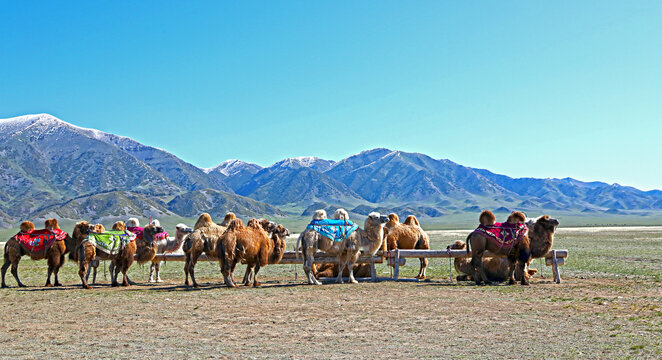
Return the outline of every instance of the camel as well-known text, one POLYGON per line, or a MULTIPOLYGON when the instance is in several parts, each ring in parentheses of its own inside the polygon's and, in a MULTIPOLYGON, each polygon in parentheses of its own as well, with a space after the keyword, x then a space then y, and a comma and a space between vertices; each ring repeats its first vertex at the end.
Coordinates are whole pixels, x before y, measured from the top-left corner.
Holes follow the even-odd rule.
POLYGON ((147 262, 152 260, 156 252, 156 248, 153 237, 156 233, 163 232, 163 228, 159 226, 149 225, 145 230, 139 247, 134 234, 126 231, 123 222, 118 222, 113 226, 117 229, 112 232, 107 232, 99 235, 113 235, 115 241, 110 248, 105 247, 96 240, 90 239, 89 237, 83 240, 79 248, 78 260, 79 262, 79 275, 81 279, 83 288, 89 289, 91 288, 87 282, 86 275, 89 264, 96 259, 107 260, 111 260, 110 270, 112 281, 111 286, 120 286, 116 279, 120 271, 123 275, 122 286, 129 286, 127 272, 134 261, 134 255, 138 255, 137 259, 139 263, 147 262))
MULTIPOLYGON (((338 276, 339 267, 339 263, 323 263, 319 264, 313 263, 312 270, 315 277, 318 280, 323 277, 329 278, 338 276)), ((371 268, 369 264, 355 264, 353 268, 355 277, 371 277, 371 268)), ((344 209, 340 208, 335 211, 333 218, 337 220, 349 220, 349 213, 344 209)), ((349 268, 345 268, 343 271, 342 277, 349 277, 349 268)))
MULTIPOLYGON (((501 257, 491 257, 487 258, 483 258, 483 266, 487 276, 490 281, 498 282, 502 282, 509 279, 509 272, 510 265, 508 259, 501 257)), ((458 272, 457 281, 473 281, 473 269, 471 263, 471 258, 454 258, 454 264, 455 270, 458 272)), ((458 250, 466 250, 466 242, 459 240, 448 246, 447 249, 458 250)), ((529 270, 527 275, 530 277, 538 271, 536 270, 529 270)))
MULTIPOLYGON (((472 259, 471 263, 474 270, 473 275, 477 285, 484 283, 489 284, 490 282, 485 272, 484 268, 483 255, 485 251, 489 251, 496 255, 505 255, 509 262, 509 284, 515 284, 515 277, 519 278, 522 285, 529 285, 528 278, 524 274, 525 265, 530 259, 530 245, 526 227, 520 223, 514 224, 506 222, 501 224, 486 225, 482 224, 467 237, 467 242, 470 246, 472 254, 472 259), (500 241, 496 239, 494 233, 499 233, 505 238, 500 241)), ((489 218, 495 217, 489 210, 484 210, 479 217, 479 221, 489 218)))
MULTIPOLYGON (((160 254, 172 253, 180 249, 188 235, 193 232, 193 229, 181 223, 176 225, 175 238, 168 238, 156 241, 157 249, 157 253, 160 254)), ((152 260, 150 267, 150 273, 149 282, 154 282, 161 283, 160 273, 161 261, 159 260, 152 260), (154 280, 153 273, 156 272, 156 280, 154 280)))
MULTIPOLYGON (((263 230, 267 232, 267 233, 271 238, 272 232, 276 229, 278 224, 263 218, 257 220, 263 230)), ((254 271, 254 266, 247 266, 242 283, 246 285, 253 281, 254 271)), ((243 260, 240 262, 245 265, 248 264, 243 260)))
MULTIPOLYGON (((295 249, 296 257, 298 258, 300 248, 304 258, 304 262, 303 267, 309 284, 314 285, 321 285, 321 282, 314 277, 313 270, 314 255, 318 249, 338 258, 339 268, 337 280, 338 283, 343 283, 342 276, 345 267, 352 270, 349 273, 349 279, 350 283, 357 283, 353 275, 354 265, 358 258, 362 247, 368 255, 373 256, 381 246, 384 239, 384 224, 388 221, 387 217, 376 212, 369 214, 364 223, 364 229, 358 228, 347 236, 344 236, 335 241, 321 234, 309 225, 299 236, 295 249)), ((313 216, 313 220, 323 220, 326 216, 326 212, 322 210, 317 210, 313 216)))
POLYGON ((552 248, 554 235, 555 231, 559 224, 558 220, 550 217, 549 215, 544 215, 535 220, 531 219, 526 222, 529 232, 530 246, 531 256, 525 267, 529 272, 537 269, 530 269, 529 266, 532 260, 536 258, 541 258, 546 256, 552 248))
POLYGON ((204 252, 207 257, 213 259, 217 258, 216 246, 219 238, 225 231, 232 220, 236 219, 236 215, 229 211, 225 216, 223 222, 219 225, 213 222, 211 217, 207 212, 200 215, 194 227, 194 231, 189 235, 182 246, 182 248, 186 255, 185 265, 184 269, 185 273, 185 285, 189 286, 189 273, 191 278, 193 286, 197 288, 200 286, 195 279, 195 266, 201 254, 204 252))
MULTIPOLYGON (((259 221, 251 218, 246 227, 240 219, 235 219, 230 223, 225 232, 218 241, 217 254, 226 286, 231 287, 236 287, 232 274, 238 262, 246 262, 247 268, 254 268, 253 283, 254 287, 260 286, 257 277, 259 270, 268 264, 278 264, 283 256, 285 248, 285 238, 289 235, 289 231, 281 225, 277 225, 270 236, 263 228, 259 221)), ((250 285, 245 275, 244 285, 250 285)))
POLYGON ((65 254, 72 251, 74 245, 72 237, 68 234, 60 229, 56 219, 47 219, 43 230, 34 231, 34 224, 29 221, 24 221, 20 226, 20 233, 14 236, 7 241, 4 248, 4 263, 1 270, 2 276, 2 288, 6 288, 5 277, 7 270, 11 264, 11 272, 20 288, 26 286, 19 280, 17 268, 20 260, 23 255, 29 255, 32 260, 38 260, 47 259, 48 267, 48 271, 47 280, 45 286, 62 286, 58 278, 58 274, 65 261, 65 254), (54 274, 54 282, 51 284, 51 274, 54 274))
MULTIPOLYGON (((420 224, 414 215, 409 215, 403 224, 399 224, 399 218, 397 214, 392 213, 388 215, 389 220, 385 227, 387 230, 386 241, 388 251, 399 249, 423 249, 427 250, 430 248, 429 243, 429 238, 426 232, 420 226, 420 224)), ((427 258, 420 258, 420 267, 418 275, 414 278, 421 279, 425 279, 428 262, 427 258)))

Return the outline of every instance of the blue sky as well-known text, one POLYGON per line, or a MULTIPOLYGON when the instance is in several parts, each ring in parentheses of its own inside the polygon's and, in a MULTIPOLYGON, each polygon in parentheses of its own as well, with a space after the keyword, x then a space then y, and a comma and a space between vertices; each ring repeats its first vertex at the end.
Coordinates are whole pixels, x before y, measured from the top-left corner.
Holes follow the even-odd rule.
POLYGON ((384 147, 422 153, 516 177, 566 177, 613 182, 645 189, 662 188, 661 136, 662 132, 662 2, 558 1, 457 2, 443 1, 391 1, 139 2, 41 2, 0 0, 0 118, 45 111, 74 124, 128 136, 167 150, 195 165, 207 168, 231 157, 266 165, 286 157, 310 155, 336 160, 369 148, 384 147))

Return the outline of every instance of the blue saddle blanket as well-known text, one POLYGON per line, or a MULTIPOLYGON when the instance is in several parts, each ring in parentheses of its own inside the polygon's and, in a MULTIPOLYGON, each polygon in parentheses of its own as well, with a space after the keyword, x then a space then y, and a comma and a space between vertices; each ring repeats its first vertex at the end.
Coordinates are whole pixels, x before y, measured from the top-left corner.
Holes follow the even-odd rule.
POLYGON ((358 225, 354 224, 352 221, 346 220, 325 219, 323 220, 312 220, 310 224, 305 229, 311 229, 332 240, 333 241, 342 241, 358 229, 358 225))

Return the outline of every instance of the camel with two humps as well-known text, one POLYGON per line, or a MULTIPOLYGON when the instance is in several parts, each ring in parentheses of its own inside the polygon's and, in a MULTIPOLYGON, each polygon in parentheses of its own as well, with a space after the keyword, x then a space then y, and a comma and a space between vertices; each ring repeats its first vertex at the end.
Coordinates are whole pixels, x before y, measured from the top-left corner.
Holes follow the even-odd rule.
MULTIPOLYGON (((48 266, 48 273, 45 286, 62 286, 58 278, 59 269, 65 264, 65 255, 69 252, 73 250, 74 246, 73 238, 68 234, 62 233, 67 235, 61 240, 55 239, 48 247, 38 252, 33 252, 23 246, 15 236, 9 239, 6 243, 4 249, 4 263, 1 270, 2 278, 2 288, 7 287, 5 280, 6 271, 11 265, 11 272, 20 288, 25 286, 20 280, 18 276, 18 265, 22 256, 26 255, 30 256, 32 260, 39 260, 46 259, 48 266), (51 274, 54 274, 54 282, 51 284, 51 274)), ((58 223, 56 219, 47 219, 45 222, 45 230, 54 231, 60 231, 58 223)), ((27 234, 34 231, 34 224, 29 221, 24 221, 20 226, 21 233, 27 234)))
MULTIPOLYGON (((314 256, 318 249, 332 256, 337 256, 339 267, 337 281, 339 283, 343 283, 342 275, 345 267, 352 270, 349 273, 349 279, 350 283, 357 283, 354 276, 353 270, 362 248, 368 255, 373 256, 382 245, 384 238, 384 225, 388 220, 387 216, 374 212, 369 214, 365 221, 363 229, 359 228, 348 236, 338 241, 334 241, 320 234, 316 231, 312 229, 307 229, 302 232, 299 237, 295 249, 297 259, 301 249, 304 259, 303 267, 309 284, 321 285, 321 282, 314 277, 313 270, 314 256)), ((323 210, 317 210, 314 214, 313 219, 316 220, 326 218, 326 212, 323 210)))
MULTIPOLYGON (((510 274, 509 275, 510 266, 509 262, 506 258, 500 257, 483 257, 483 267, 487 276, 489 281, 497 282, 501 282, 509 280, 510 274)), ((454 268, 458 274, 457 281, 474 281, 473 273, 474 273, 470 258, 464 258, 456 257, 454 260, 454 268)), ((467 250, 466 242, 458 240, 446 248, 449 250, 467 250)), ((529 269, 527 274, 529 277, 534 275, 538 271, 534 269, 529 269)))
POLYGON ((232 220, 236 219, 236 215, 229 211, 220 225, 213 222, 211 217, 207 212, 200 215, 194 227, 194 231, 187 237, 182 246, 182 249, 186 255, 184 268, 185 276, 185 285, 189 286, 189 274, 194 287, 200 287, 195 278, 195 266, 201 254, 204 253, 209 259, 217 259, 217 252, 216 248, 219 238, 225 231, 232 220))
MULTIPOLYGON (((403 224, 399 223, 399 218, 397 214, 392 213, 388 215, 389 220, 385 226, 387 233, 386 238, 388 252, 397 249, 419 249, 430 250, 430 243, 428 235, 422 228, 417 218, 413 215, 409 215, 403 224)), ((428 262, 427 258, 420 258, 420 267, 418 275, 414 278, 421 279, 425 279, 428 262)))
POLYGON ((260 286, 257 277, 260 269, 268 264, 278 264, 283 256, 285 248, 285 238, 289 235, 289 231, 281 225, 276 225, 269 235, 257 219, 251 219, 245 227, 240 218, 231 221, 226 231, 220 238, 216 247, 218 252, 217 254, 226 286, 231 287, 237 287, 232 276, 237 263, 241 262, 247 264, 247 274, 244 278, 244 285, 250 285, 249 269, 254 269, 253 276, 253 286, 260 286))
MULTIPOLYGON (((193 233, 193 229, 182 223, 176 225, 175 238, 168 238, 156 241, 157 250, 157 254, 161 254, 172 253, 180 249, 182 245, 185 241, 189 234, 193 233)), ((161 260, 155 257, 152 261, 150 267, 149 283, 154 282, 161 283, 162 281, 160 276, 161 260), (156 273, 156 279, 154 279, 154 273, 156 273)))

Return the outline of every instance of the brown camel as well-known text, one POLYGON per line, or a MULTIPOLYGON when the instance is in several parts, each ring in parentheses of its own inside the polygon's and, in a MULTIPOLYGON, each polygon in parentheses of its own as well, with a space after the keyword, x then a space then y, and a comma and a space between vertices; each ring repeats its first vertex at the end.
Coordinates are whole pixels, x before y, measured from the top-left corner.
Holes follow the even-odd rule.
POLYGON ((218 240, 232 220, 236 219, 235 213, 229 212, 225 216, 223 222, 219 225, 213 222, 211 216, 207 213, 201 214, 194 227, 194 231, 187 238, 182 246, 182 250, 185 252, 186 256, 184 271, 185 271, 185 285, 189 286, 189 273, 191 278, 193 286, 197 288, 199 285, 195 278, 195 266, 201 254, 204 252, 207 257, 211 259, 217 259, 217 254, 216 247, 218 240))
MULTIPOLYGON (((230 224, 225 232, 218 241, 217 250, 217 254, 226 286, 231 287, 237 287, 232 277, 236 264, 241 261, 246 263, 248 268, 254 269, 253 282, 253 286, 260 286, 257 277, 259 270, 268 264, 276 264, 280 262, 284 253, 285 247, 285 238, 289 235, 289 231, 281 225, 277 225, 270 235, 263 228, 259 221, 255 219, 251 219, 246 227, 240 219, 235 219, 230 224)), ((244 277, 244 285, 250 285, 249 278, 244 277)))
MULTIPOLYGON (((148 262, 152 262, 158 251, 158 246, 155 235, 165 230, 160 225, 160 223, 153 223, 144 228, 143 227, 142 239, 136 237, 136 249, 135 260, 141 265, 148 262)), ((120 231, 126 231, 126 226, 123 221, 118 221, 113 226, 113 230, 120 231)), ((109 268, 112 277, 117 277, 119 273, 119 269, 112 261, 109 268)), ((132 281, 127 274, 126 279, 130 286, 136 283, 132 281)))
MULTIPOLYGON (((334 263, 329 263, 315 264, 314 262, 312 271, 316 279, 324 278, 338 277, 339 265, 334 263)), ((370 264, 355 264, 353 270, 354 268, 354 276, 359 278, 364 277, 371 277, 371 269, 370 264)), ((343 271, 342 277, 349 277, 349 269, 345 268, 343 271)))
POLYGON ((20 288, 26 286, 19 280, 17 268, 20 260, 23 255, 29 255, 32 260, 38 260, 47 259, 48 267, 48 271, 47 280, 45 286, 62 286, 58 278, 58 274, 65 261, 65 254, 72 251, 74 245, 72 237, 68 234, 60 230, 56 219, 47 219, 45 222, 45 230, 34 231, 34 224, 29 221, 23 222, 20 227, 21 232, 8 240, 5 245, 4 252, 4 263, 1 270, 2 276, 2 288, 7 287, 5 280, 6 271, 11 264, 11 272, 20 288), (21 238, 34 241, 40 238, 42 248, 28 247, 25 243, 18 240, 21 238), (51 283, 51 274, 54 274, 54 284, 51 283))
POLYGON ((536 258, 541 258, 546 256, 552 248, 555 231, 559 224, 558 220, 550 217, 549 215, 543 215, 534 221, 532 220, 527 223, 529 230, 531 257, 525 266, 529 271, 537 269, 530 269, 529 266, 532 260, 536 258))
MULTIPOLYGON (((297 258, 301 248, 304 258, 304 262, 303 267, 309 284, 322 285, 315 277, 312 270, 312 266, 314 261, 314 255, 318 249, 323 251, 332 256, 337 256, 339 267, 337 282, 343 284, 342 274, 345 267, 353 270, 349 272, 349 279, 350 283, 357 283, 353 275, 354 264, 358 259, 362 247, 369 256, 373 256, 382 245, 384 238, 384 224, 388 221, 388 217, 375 212, 369 214, 365 221, 363 229, 359 228, 348 236, 338 241, 334 241, 312 229, 306 229, 299 236, 295 250, 297 258)), ((315 220, 326 218, 326 213, 322 210, 317 210, 312 218, 315 220)))
MULTIPOLYGON (((386 239, 388 252, 397 249, 423 249, 427 250, 430 248, 429 243, 429 238, 427 234, 421 227, 416 217, 412 215, 407 216, 404 224, 400 224, 398 214, 392 213, 388 215, 389 220, 385 227, 387 231, 386 239)), ((426 269, 429 261, 425 258, 420 258, 420 268, 416 279, 426 279, 426 269)))
MULTIPOLYGON (((489 236, 479 232, 480 228, 470 234, 467 238, 467 242, 470 246, 472 254, 472 266, 474 270, 473 274, 476 284, 490 283, 484 269, 483 255, 485 251, 489 251, 497 255, 505 255, 509 262, 509 284, 514 284, 516 275, 520 280, 522 285, 529 285, 527 276, 522 276, 525 268, 526 263, 531 259, 529 239, 525 232, 519 231, 515 234, 516 240, 512 242, 512 246, 504 246, 500 242, 489 239, 489 236), (516 271, 519 274, 515 275, 516 271)), ((485 210, 480 214, 479 221, 487 218, 493 218, 494 216, 489 210, 485 210)), ((488 229, 494 229, 495 226, 499 228, 505 228, 507 223, 501 224, 496 223, 493 225, 488 225, 488 229)), ((511 229, 516 229, 517 224, 508 224, 511 229)))
MULTIPOLYGON (((483 266, 487 276, 490 281, 498 282, 502 282, 509 279, 509 272, 510 265, 508 259, 501 257, 491 257, 487 258, 483 258, 483 266)), ((473 271, 471 263, 471 258, 454 258, 454 264, 455 270, 458 272, 457 281, 473 281, 473 271)), ((466 250, 466 242, 459 240, 450 245, 446 249, 459 250, 466 250)), ((537 270, 529 270, 528 276, 531 276, 537 272, 537 270)))
MULTIPOLYGON (((80 244, 78 257, 79 261, 79 275, 81 279, 83 288, 89 289, 91 288, 87 282, 86 275, 90 263, 96 259, 107 260, 111 261, 110 269, 112 281, 111 286, 120 286, 116 279, 120 271, 123 275, 122 286, 130 286, 127 275, 128 270, 134 261, 134 255, 136 255, 138 246, 134 235, 121 236, 121 242, 119 248, 111 251, 103 249, 87 238, 80 244)), ((142 263, 150 261, 156 252, 156 246, 153 239, 145 235, 148 231, 143 234, 144 243, 141 243, 141 251, 138 255, 138 261, 142 263)), ((162 227, 152 226, 149 232, 152 235, 165 230, 162 227)), ((119 222, 114 225, 115 231, 124 231, 124 222, 119 222)))

